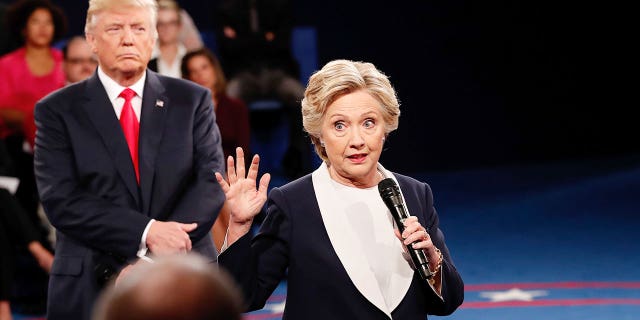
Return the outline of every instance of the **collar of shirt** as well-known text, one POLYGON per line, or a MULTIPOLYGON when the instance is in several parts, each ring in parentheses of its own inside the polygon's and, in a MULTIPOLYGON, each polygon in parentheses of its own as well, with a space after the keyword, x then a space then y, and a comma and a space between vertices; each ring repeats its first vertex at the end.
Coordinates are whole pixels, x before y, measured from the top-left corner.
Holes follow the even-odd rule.
MULTIPOLYGON (((106 74, 99 65, 98 70, 98 77, 104 87, 118 119, 119 119, 124 103, 124 98, 118 97, 126 87, 120 85, 106 74)), ((146 70, 140 79, 129 88, 133 90, 136 94, 136 95, 131 102, 138 121, 140 121, 142 99, 146 77, 146 70)))

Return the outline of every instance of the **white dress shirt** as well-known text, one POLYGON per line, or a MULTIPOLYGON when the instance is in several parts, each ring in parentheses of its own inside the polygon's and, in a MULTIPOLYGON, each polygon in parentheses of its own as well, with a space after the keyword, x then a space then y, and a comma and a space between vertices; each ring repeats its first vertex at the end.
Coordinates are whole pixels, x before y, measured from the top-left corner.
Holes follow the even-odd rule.
MULTIPOLYGON (((99 65, 97 73, 99 79, 103 85, 117 117, 119 120, 125 100, 119 96, 126 87, 123 87, 105 73, 99 65)), ((146 77, 146 71, 141 78, 134 84, 128 87, 136 93, 131 102, 136 117, 140 122, 141 113, 142 99, 146 77)), ((146 245, 146 238, 151 225, 156 220, 152 219, 147 225, 141 237, 141 241, 137 255, 139 258, 148 259, 146 256, 148 249, 146 245)))

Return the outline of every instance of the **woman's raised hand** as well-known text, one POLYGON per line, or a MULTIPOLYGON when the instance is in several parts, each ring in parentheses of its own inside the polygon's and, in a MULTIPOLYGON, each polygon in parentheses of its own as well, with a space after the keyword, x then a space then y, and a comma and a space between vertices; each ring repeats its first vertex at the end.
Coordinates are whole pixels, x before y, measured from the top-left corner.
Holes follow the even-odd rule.
POLYGON ((232 155, 227 158, 227 180, 218 172, 215 173, 216 178, 225 194, 230 210, 230 228, 232 224, 239 225, 250 225, 253 219, 260 211, 267 199, 267 193, 270 177, 269 173, 264 174, 260 179, 259 186, 256 186, 259 164, 259 155, 254 155, 248 172, 245 177, 245 167, 244 152, 239 146, 236 150, 236 158, 235 163, 232 155))

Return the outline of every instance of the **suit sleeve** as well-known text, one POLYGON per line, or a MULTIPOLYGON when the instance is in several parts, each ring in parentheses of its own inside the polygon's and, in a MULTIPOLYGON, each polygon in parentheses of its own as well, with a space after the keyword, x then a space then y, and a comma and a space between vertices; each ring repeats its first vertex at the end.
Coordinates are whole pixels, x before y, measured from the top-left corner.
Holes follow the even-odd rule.
POLYGON ((215 220, 225 200, 224 194, 215 177, 214 172, 225 172, 224 163, 224 157, 221 145, 221 135, 215 120, 212 99, 208 91, 204 91, 195 110, 193 133, 194 154, 193 161, 193 178, 182 191, 173 210, 166 220, 184 223, 198 223, 198 228, 189 234, 193 243, 208 235, 215 220))
POLYGON ((425 226, 435 246, 440 249, 443 255, 442 272, 442 296, 445 302, 443 303, 438 299, 432 299, 428 302, 430 306, 430 314, 438 315, 442 316, 451 314, 456 308, 462 304, 464 297, 464 284, 461 277, 457 271, 445 242, 444 234, 439 227, 439 218, 433 203, 433 194, 428 184, 424 184, 424 197, 426 200, 425 226))
POLYGON ((247 311, 257 310, 263 308, 267 300, 280 282, 284 277, 289 261, 289 243, 291 224, 282 193, 278 188, 274 188, 271 192, 269 199, 267 216, 255 237, 251 241, 249 232, 233 244, 218 257, 218 262, 230 272, 242 289, 247 307, 247 311))
POLYGON ((136 211, 113 203, 107 199, 95 195, 87 191, 77 174, 74 153, 82 150, 72 150, 70 134, 66 128, 61 112, 65 112, 61 105, 54 104, 49 98, 44 102, 39 102, 35 108, 35 118, 37 129, 34 159, 35 173, 41 201, 53 226, 61 232, 79 242, 105 252, 112 252, 127 258, 135 257, 143 231, 150 219, 136 211))

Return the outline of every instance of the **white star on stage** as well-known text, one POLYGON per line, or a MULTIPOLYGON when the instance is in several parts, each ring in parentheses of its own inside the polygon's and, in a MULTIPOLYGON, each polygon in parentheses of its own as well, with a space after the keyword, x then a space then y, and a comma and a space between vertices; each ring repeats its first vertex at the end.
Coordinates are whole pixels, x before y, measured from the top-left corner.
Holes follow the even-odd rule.
POLYGON ((547 291, 541 290, 521 290, 517 288, 513 288, 506 291, 498 291, 484 292, 480 293, 480 296, 491 300, 491 302, 514 301, 532 301, 536 297, 544 296, 548 295, 547 291))
POLYGON ((286 300, 279 303, 276 303, 268 304, 264 308, 269 310, 273 313, 280 313, 284 312, 286 300))

